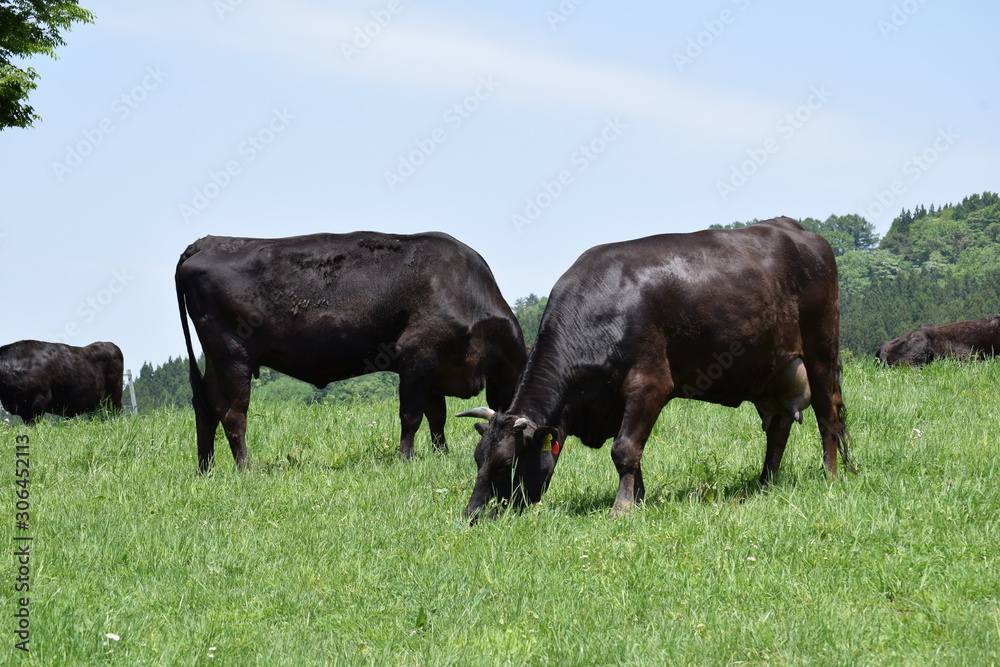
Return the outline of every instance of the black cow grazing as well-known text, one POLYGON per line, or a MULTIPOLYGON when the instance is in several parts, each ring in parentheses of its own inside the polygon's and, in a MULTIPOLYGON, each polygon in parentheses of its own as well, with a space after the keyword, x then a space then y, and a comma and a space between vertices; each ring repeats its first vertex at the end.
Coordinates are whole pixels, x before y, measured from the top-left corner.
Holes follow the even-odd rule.
POLYGON ((118 346, 110 342, 96 342, 84 347, 30 340, 24 340, 0 347, 0 401, 7 411, 20 417, 29 425, 46 412, 70 417, 95 411, 105 400, 114 410, 121 410, 123 385, 123 355, 118 346))
POLYGON ((736 230, 710 230, 687 234, 667 234, 599 246, 586 251, 555 284, 540 323, 538 336, 508 412, 479 408, 459 414, 488 419, 475 425, 482 436, 474 452, 479 471, 466 512, 475 522, 491 499, 517 506, 538 501, 550 482, 565 436, 574 434, 587 446, 598 448, 609 438, 614 438, 611 454, 621 479, 611 516, 626 512, 645 496, 640 461, 645 443, 662 409, 673 397, 690 398, 733 407, 752 401, 760 414, 767 444, 760 484, 765 485, 777 473, 793 421, 801 422, 805 406, 813 405, 823 443, 823 460, 830 476, 837 475, 837 450, 850 470, 839 373, 839 296, 836 264, 829 243, 789 218, 778 218, 736 230))
POLYGON ((993 357, 1000 349, 1000 316, 965 321, 938 326, 921 327, 883 344, 876 353, 876 358, 890 365, 904 365, 918 366, 926 364, 940 357, 953 357, 961 359, 969 359, 993 357))
POLYGON ((200 469, 206 471, 213 464, 215 431, 221 421, 238 468, 247 466, 245 434, 251 379, 263 365, 318 386, 383 369, 399 374, 400 456, 412 458, 414 435, 426 414, 434 447, 445 450, 445 396, 472 397, 486 387, 486 401, 497 409, 508 406, 526 357, 520 326, 500 292, 488 266, 478 253, 444 233, 405 235, 357 232, 345 234, 321 234, 275 239, 206 237, 190 245, 180 258, 175 275, 178 301, 190 361, 200 469), (207 363, 203 379, 195 363, 186 313, 190 314, 207 363))

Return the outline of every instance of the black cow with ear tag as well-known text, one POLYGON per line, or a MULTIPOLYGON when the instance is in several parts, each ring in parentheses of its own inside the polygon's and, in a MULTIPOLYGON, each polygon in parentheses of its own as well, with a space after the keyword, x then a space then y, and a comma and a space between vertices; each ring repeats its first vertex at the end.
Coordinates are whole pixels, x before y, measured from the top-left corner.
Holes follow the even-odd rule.
POLYGON ((823 445, 823 461, 830 478, 837 475, 837 452, 850 471, 839 366, 839 297, 836 261, 827 241, 788 218, 777 218, 739 229, 662 235, 590 248, 557 280, 543 314, 538 336, 507 412, 478 408, 460 414, 487 420, 475 426, 482 436, 474 452, 479 473, 466 512, 475 522, 492 499, 517 506, 538 501, 550 482, 565 437, 572 434, 594 449, 613 437, 611 456, 621 478, 611 516, 628 512, 645 494, 640 463, 644 446, 663 407, 673 398, 687 398, 735 407, 748 400, 756 406, 766 438, 766 451, 759 483, 765 486, 777 473, 793 422, 802 422, 804 408, 813 405, 823 445))
MULTIPOLYGON (((478 408, 456 414, 460 417, 479 417, 489 421, 476 423, 475 427, 482 437, 475 450, 475 458, 479 471, 469 507, 483 508, 494 497, 504 504, 508 502, 519 508, 539 501, 551 478, 561 450, 561 437, 557 429, 545 426, 541 427, 527 417, 496 412, 488 408, 478 408)), ((478 512, 468 512, 476 520, 478 512)))

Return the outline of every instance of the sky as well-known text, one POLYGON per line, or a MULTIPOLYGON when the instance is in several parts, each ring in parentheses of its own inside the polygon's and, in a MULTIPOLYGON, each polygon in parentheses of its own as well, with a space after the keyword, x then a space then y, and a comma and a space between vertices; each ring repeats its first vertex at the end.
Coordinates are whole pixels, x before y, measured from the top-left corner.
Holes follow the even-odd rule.
POLYGON ((102 339, 119 344, 132 371, 185 354, 172 276, 180 253, 206 234, 271 238, 323 231, 447 232, 483 254, 508 302, 533 293, 543 297, 584 249, 602 243, 782 215, 820 218, 857 212, 884 234, 901 209, 958 202, 969 194, 1000 190, 1000 133, 998 87, 1000 4, 991 1, 847 0, 836 3, 748 0, 688 2, 378 0, 353 2, 293 0, 82 0, 97 22, 73 28, 55 60, 43 57, 28 62, 41 76, 30 102, 42 118, 33 128, 0 130, 0 283, 4 288, 0 343, 34 338, 83 345, 102 339))

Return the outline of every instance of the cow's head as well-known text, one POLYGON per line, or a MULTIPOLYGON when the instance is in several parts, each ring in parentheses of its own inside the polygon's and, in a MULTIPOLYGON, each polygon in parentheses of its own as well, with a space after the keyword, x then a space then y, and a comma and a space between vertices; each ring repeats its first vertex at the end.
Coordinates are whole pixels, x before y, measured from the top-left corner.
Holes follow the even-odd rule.
MULTIPOLYGON (((526 417, 494 411, 487 408, 478 408, 460 413, 456 416, 475 417, 488 420, 474 425, 482 437, 474 450, 478 471, 472 495, 466 510, 473 523, 482 515, 490 501, 495 499, 500 506, 509 505, 520 507, 539 501, 550 481, 561 450, 562 440, 556 428, 538 425, 526 417)), ((490 516, 495 516, 495 508, 490 516)))
POLYGON ((898 365, 902 364, 918 366, 931 362, 938 354, 938 334, 931 329, 921 328, 913 331, 905 335, 887 342, 880 347, 876 353, 876 357, 889 365, 898 365))

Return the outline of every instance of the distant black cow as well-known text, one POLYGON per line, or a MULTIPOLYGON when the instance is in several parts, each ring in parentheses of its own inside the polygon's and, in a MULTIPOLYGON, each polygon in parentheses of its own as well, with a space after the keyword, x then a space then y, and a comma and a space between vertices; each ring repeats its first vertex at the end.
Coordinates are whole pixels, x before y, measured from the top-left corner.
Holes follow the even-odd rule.
POLYGON ((875 354, 878 359, 890 365, 908 365, 919 366, 930 362, 939 357, 954 357, 964 359, 993 357, 1000 349, 1000 316, 971 320, 938 326, 921 327, 883 344, 875 354))
POLYGON ((32 425, 43 413, 53 413, 69 417, 95 411, 104 400, 115 410, 120 410, 123 387, 123 356, 121 350, 112 342, 96 342, 83 347, 29 340, 24 340, 0 347, 0 400, 6 410, 32 425))
POLYGON ((621 479, 611 515, 624 513, 645 496, 640 461, 645 443, 662 409, 671 398, 689 398, 735 407, 748 400, 756 405, 768 443, 760 483, 765 485, 778 471, 793 421, 801 422, 803 410, 812 403, 823 442, 823 460, 830 476, 836 476, 838 447, 845 466, 850 468, 839 373, 839 299, 836 264, 829 243, 788 218, 778 218, 740 229, 663 235, 594 247, 583 254, 555 284, 543 314, 538 335, 508 413, 479 408, 459 414, 488 419, 475 425, 482 436, 474 452, 479 471, 466 512, 475 521, 491 499, 518 504, 537 502, 550 482, 565 436, 574 434, 588 447, 601 447, 607 438, 615 438, 611 454, 621 479))
POLYGON ((426 414, 434 446, 446 450, 443 428, 446 414, 445 396, 471 397, 486 388, 486 402, 498 409, 508 406, 526 357, 521 329, 508 304, 504 301, 487 264, 475 251, 445 234, 392 235, 369 232, 322 234, 275 239, 206 237, 187 247, 176 268, 176 289, 190 362, 200 469, 212 466, 216 428, 221 421, 239 469, 247 464, 245 433, 251 378, 264 365, 322 388, 330 382, 381 370, 398 372, 401 426, 400 456, 412 458, 414 434, 426 414), (203 379, 195 363, 186 313, 190 316, 205 353, 206 369, 203 379))

